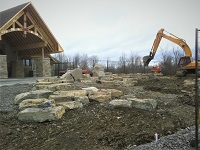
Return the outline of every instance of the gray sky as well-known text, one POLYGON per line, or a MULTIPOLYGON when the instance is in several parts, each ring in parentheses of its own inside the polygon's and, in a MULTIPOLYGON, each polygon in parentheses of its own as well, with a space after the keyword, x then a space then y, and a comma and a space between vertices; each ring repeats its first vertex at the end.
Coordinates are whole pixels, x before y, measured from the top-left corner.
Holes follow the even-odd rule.
MULTIPOLYGON (((157 32, 161 27, 181 38, 185 39, 190 48, 194 50, 195 44, 195 29, 200 27, 199 11, 200 1, 198 0, 32 0, 31 2, 63 48, 66 54, 72 56, 77 53, 82 54, 88 54, 88 56, 96 55, 100 59, 118 60, 123 52, 127 56, 132 53, 141 56, 148 55, 151 48, 157 32)), ((1 0, 0 11, 19 5, 29 1, 23 0, 1 0)), ((165 39, 163 39, 157 52, 157 58, 162 49, 169 49, 173 47, 177 48, 178 46, 173 44, 165 39)))

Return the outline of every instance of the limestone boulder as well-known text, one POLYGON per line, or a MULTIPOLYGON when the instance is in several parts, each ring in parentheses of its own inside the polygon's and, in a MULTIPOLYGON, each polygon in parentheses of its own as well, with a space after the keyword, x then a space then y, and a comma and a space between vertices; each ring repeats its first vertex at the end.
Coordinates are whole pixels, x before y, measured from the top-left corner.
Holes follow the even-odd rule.
POLYGON ((96 75, 96 77, 100 77, 100 78, 105 76, 104 69, 104 67, 100 64, 95 64, 95 65, 92 71, 93 73, 94 78, 96 75))
POLYGON ((61 102, 56 105, 61 106, 63 106, 66 110, 69 109, 83 108, 83 104, 81 102, 75 101, 70 101, 68 102, 61 102))
POLYGON ((116 99, 115 100, 111 100, 109 103, 110 105, 116 108, 119 107, 123 107, 132 108, 132 101, 128 100, 116 99))
POLYGON ((38 90, 34 91, 23 93, 17 95, 14 100, 15 104, 19 104, 20 103, 24 100, 27 99, 31 99, 44 98, 48 98, 49 96, 49 95, 53 94, 53 92, 49 90, 38 90))
POLYGON ((88 88, 83 88, 81 89, 86 90, 87 94, 87 95, 92 94, 98 91, 99 90, 95 87, 86 87, 88 88))
POLYGON ((35 87, 39 90, 44 89, 44 90, 57 91, 73 90, 77 89, 75 90, 81 89, 74 84, 72 83, 56 83, 58 84, 43 85, 37 85, 36 83, 35 87))
POLYGON ((129 86, 133 86, 134 85, 138 82, 138 78, 123 78, 123 81, 124 85, 129 86))
POLYGON ((106 86, 114 86, 115 82, 114 81, 110 81, 103 80, 99 81, 102 82, 100 83, 106 86))
POLYGON ((29 122, 41 122, 57 120, 61 118, 65 112, 65 108, 62 106, 56 106, 56 107, 40 108, 27 108, 23 110, 18 113, 18 118, 20 121, 29 122))
POLYGON ((57 94, 59 95, 50 95, 48 99, 51 100, 53 99, 55 102, 55 103, 64 102, 70 101, 74 101, 74 96, 69 96, 61 95, 57 94))
POLYGON ((54 95, 68 96, 86 96, 87 94, 86 90, 72 90, 68 91, 58 91, 54 92, 54 95))
POLYGON ((37 79, 36 82, 49 82, 48 78, 44 78, 42 79, 37 79))
POLYGON ((38 108, 38 107, 42 108, 51 107, 55 107, 56 105, 55 106, 55 101, 53 100, 49 100, 45 98, 42 98, 38 99, 27 99, 22 101, 19 105, 19 109, 21 110, 27 108, 38 108))
POLYGON ((105 89, 109 92, 111 92, 111 97, 113 98, 117 98, 123 95, 123 92, 119 90, 113 89, 105 89))
POLYGON ((78 79, 82 78, 82 69, 78 68, 73 70, 68 70, 66 73, 61 76, 61 78, 70 78, 71 80, 71 77, 74 81, 78 81, 78 79))
POLYGON ((74 99, 74 101, 80 102, 84 105, 85 105, 89 104, 89 100, 88 96, 75 96, 74 99))
POLYGON ((157 101, 153 99, 145 99, 131 98, 127 98, 128 101, 129 99, 132 103, 132 107, 146 110, 151 110, 155 109, 157 105, 157 101))
POLYGON ((111 92, 103 89, 100 90, 92 94, 89 94, 88 98, 89 96, 89 100, 95 100, 93 101, 103 102, 107 101, 111 99, 111 92))

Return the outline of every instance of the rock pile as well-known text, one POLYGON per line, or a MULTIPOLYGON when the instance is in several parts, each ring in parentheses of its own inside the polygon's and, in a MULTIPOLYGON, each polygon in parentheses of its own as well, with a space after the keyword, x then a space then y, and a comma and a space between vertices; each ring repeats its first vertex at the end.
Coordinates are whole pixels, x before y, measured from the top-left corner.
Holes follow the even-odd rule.
MULTIPOLYGON (((82 88, 73 83, 75 80, 83 81, 86 78, 92 82, 100 81, 98 77, 85 77, 81 76, 83 78, 77 77, 79 76, 74 75, 74 81, 70 80, 69 79, 67 74, 65 77, 61 78, 48 78, 37 80, 37 81, 32 91, 20 94, 15 97, 15 104, 19 105, 20 112, 18 114, 18 119, 22 121, 40 122, 49 121, 60 119, 67 110, 72 109, 82 108, 86 105, 90 103, 90 101, 96 101, 100 103, 107 103, 114 108, 119 107, 139 108, 141 109, 150 110, 154 109, 157 105, 157 101, 150 99, 139 99, 132 96, 124 95, 122 91, 113 88, 109 89, 99 89, 95 87, 86 87, 82 88)), ((105 85, 114 86, 119 84, 125 86, 133 86, 137 82, 138 78, 134 77, 131 75, 113 75, 110 73, 106 73, 100 80, 101 84, 105 85)), ((77 70, 74 71, 69 74, 76 74, 77 70)))

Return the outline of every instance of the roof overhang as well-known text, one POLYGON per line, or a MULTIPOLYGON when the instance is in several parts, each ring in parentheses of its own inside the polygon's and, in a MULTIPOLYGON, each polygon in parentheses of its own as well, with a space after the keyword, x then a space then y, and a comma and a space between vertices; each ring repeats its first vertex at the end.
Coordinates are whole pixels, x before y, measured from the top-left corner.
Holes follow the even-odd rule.
POLYGON ((2 12, 0 14, 0 19, 1 19, 5 22, 4 24, 0 24, 0 40, 4 40, 8 43, 12 50, 17 52, 19 57, 34 57, 41 56, 43 52, 46 56, 49 56, 50 54, 63 52, 62 48, 43 20, 42 19, 39 14, 31 3, 27 3, 19 6, 22 6, 20 7, 18 6, 2 12), (16 12, 15 15, 11 13, 16 12))

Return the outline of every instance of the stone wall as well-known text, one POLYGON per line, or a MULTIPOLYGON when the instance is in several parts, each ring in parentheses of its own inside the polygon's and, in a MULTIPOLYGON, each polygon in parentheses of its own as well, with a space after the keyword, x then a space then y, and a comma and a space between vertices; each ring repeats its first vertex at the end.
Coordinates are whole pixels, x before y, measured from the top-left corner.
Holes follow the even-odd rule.
POLYGON ((0 78, 8 78, 7 64, 7 55, 0 55, 0 78))
POLYGON ((16 63, 16 76, 17 78, 21 78, 25 77, 24 74, 24 69, 23 60, 18 60, 16 63))
POLYGON ((48 58, 36 58, 34 61, 34 65, 35 71, 34 76, 41 77, 49 77, 51 76, 51 72, 50 59, 48 58))

